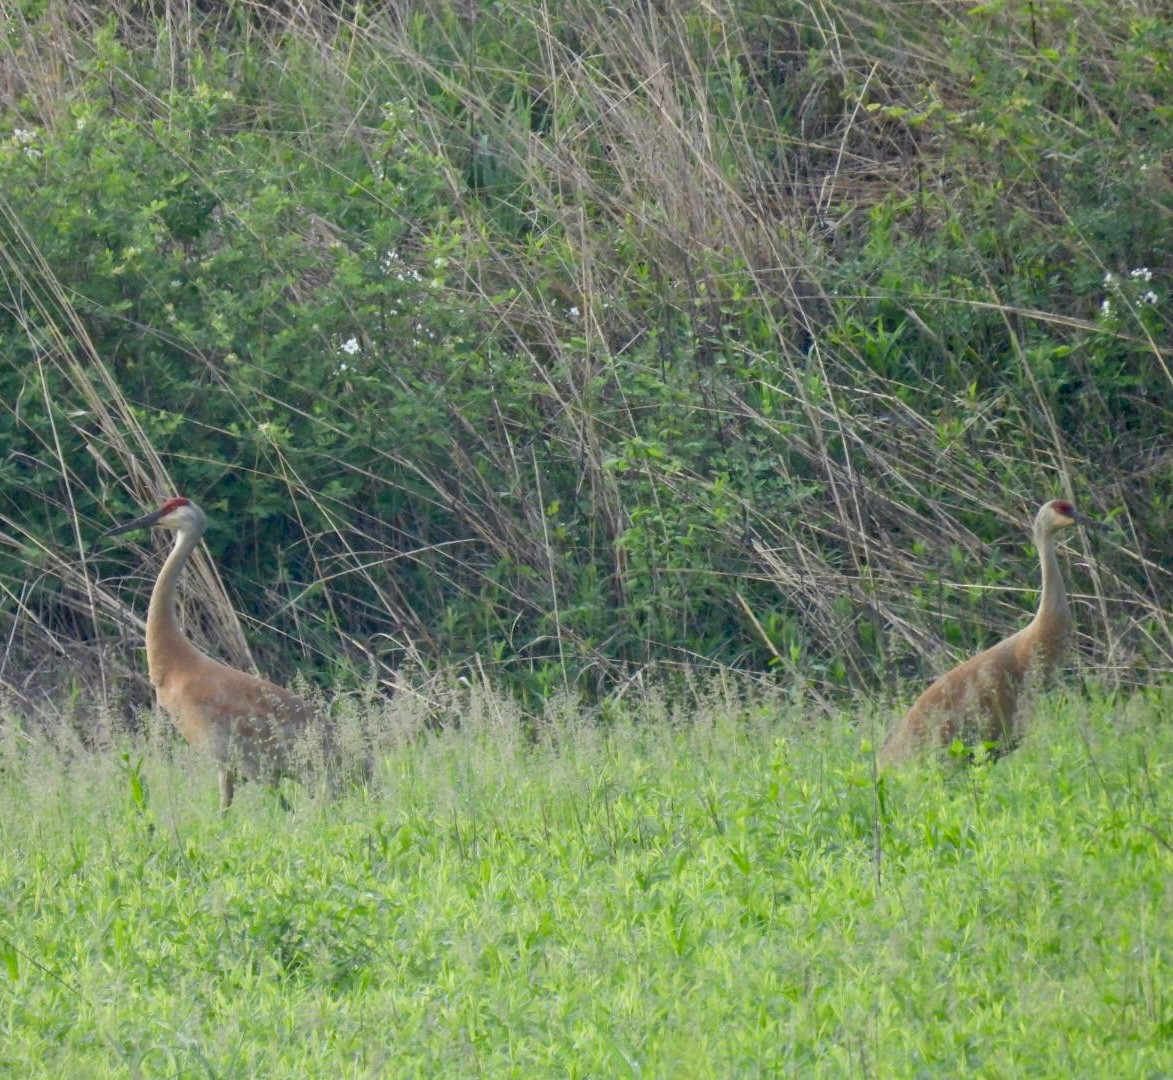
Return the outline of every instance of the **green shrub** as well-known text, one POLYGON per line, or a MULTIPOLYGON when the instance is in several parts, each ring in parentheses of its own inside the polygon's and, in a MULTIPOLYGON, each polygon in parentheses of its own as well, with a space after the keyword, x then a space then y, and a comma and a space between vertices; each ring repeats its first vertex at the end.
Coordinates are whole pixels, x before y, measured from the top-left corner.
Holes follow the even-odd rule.
POLYGON ((681 4, 671 9, 519 0, 494 7, 421 3, 408 12, 320 8, 312 20, 215 4, 178 22, 134 8, 75 9, 56 37, 43 34, 50 13, 27 9, 10 23, 6 47, 21 89, 4 111, 0 179, 6 296, 0 312, 0 434, 0 569, 9 639, 31 669, 107 636, 146 596, 112 583, 142 556, 103 550, 91 573, 77 561, 111 519, 179 489, 204 504, 213 520, 207 542, 225 583, 206 573, 194 633, 242 664, 251 657, 230 610, 249 613, 258 658, 276 676, 388 681, 402 664, 490 666, 534 701, 556 687, 609 688, 643 667, 744 666, 802 686, 864 686, 926 671, 1019 625, 1030 600, 990 596, 1035 581, 1026 527, 1037 501, 1061 493, 1123 522, 1142 559, 1097 547, 1091 577, 1074 568, 1087 654, 1116 663, 1115 677, 1170 667, 1167 584, 1154 573, 1173 490, 1164 433, 1173 383, 1169 359, 1168 28, 1162 19, 1089 0, 1067 7, 987 5, 956 13, 844 4, 817 20, 801 6, 681 4), (55 43, 67 40, 77 63, 55 64, 55 43))

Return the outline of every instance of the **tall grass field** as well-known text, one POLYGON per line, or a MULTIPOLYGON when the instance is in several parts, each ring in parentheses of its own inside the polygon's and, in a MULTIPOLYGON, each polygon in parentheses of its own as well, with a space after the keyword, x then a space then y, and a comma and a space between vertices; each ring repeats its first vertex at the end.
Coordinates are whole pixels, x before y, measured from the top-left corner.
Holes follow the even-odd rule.
POLYGON ((528 735, 505 698, 462 690, 426 721, 405 703, 358 717, 382 741, 372 787, 325 801, 311 787, 288 786, 289 812, 264 787, 246 785, 226 818, 217 815, 214 770, 163 729, 141 738, 115 736, 102 753, 82 752, 66 737, 19 737, 9 725, 0 761, 0 896, 3 902, 0 1073, 16 1077, 1163 1077, 1173 1072, 1173 786, 1173 733, 1159 695, 1054 697, 1044 703, 1025 747, 996 766, 959 769, 930 763, 876 781, 870 751, 882 714, 821 714, 725 685, 674 706, 652 694, 607 721, 556 702, 528 735))

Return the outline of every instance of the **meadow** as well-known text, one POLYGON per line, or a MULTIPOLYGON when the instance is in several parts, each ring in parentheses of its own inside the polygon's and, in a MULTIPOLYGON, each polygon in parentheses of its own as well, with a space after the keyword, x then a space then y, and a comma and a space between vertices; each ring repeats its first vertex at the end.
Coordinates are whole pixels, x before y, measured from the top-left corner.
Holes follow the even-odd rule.
POLYGON ((1167 693, 1056 695, 1044 702, 1025 747, 997 765, 960 769, 934 761, 876 780, 871 749, 888 713, 874 705, 831 714, 727 679, 675 702, 649 692, 602 717, 571 701, 553 701, 535 727, 503 695, 456 685, 441 705, 405 695, 388 703, 334 703, 380 747, 375 782, 331 800, 290 783, 290 812, 266 788, 247 784, 226 818, 216 812, 214 769, 156 721, 137 737, 109 725, 102 751, 85 750, 64 725, 54 738, 5 726, 0 772, 0 895, 3 903, 0 1074, 27 1077, 364 1077, 1167 1076, 1173 1068, 1173 1000, 1170 996, 1173 736, 1167 693))

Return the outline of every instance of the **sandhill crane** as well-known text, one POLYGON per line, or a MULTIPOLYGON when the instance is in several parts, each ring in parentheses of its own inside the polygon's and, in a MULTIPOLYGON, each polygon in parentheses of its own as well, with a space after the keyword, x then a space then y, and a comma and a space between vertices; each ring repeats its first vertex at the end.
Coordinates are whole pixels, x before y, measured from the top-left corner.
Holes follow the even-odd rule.
POLYGON ((1073 624, 1056 550, 1058 530, 1077 524, 1104 527, 1063 500, 1044 502, 1034 519, 1033 534, 1041 562, 1042 584, 1038 610, 1031 622, 1017 633, 965 661, 940 677, 925 690, 890 734, 879 755, 880 767, 900 763, 919 751, 932 746, 947 747, 958 737, 971 747, 983 743, 994 744, 995 751, 1008 752, 1021 735, 1020 715, 1027 705, 1030 691, 1040 685, 1059 663, 1070 644, 1073 624))
POLYGON ((329 728, 313 726, 310 707, 297 695, 264 679, 230 667, 200 652, 182 632, 177 618, 175 597, 177 580, 206 527, 205 513, 189 499, 178 497, 164 502, 157 510, 105 532, 106 537, 150 526, 174 531, 177 537, 153 587, 146 623, 147 668, 159 702, 188 743, 212 757, 219 765, 220 810, 224 813, 232 803, 236 771, 247 778, 262 778, 272 781, 295 766, 298 754, 319 749, 329 758, 334 757, 329 728))

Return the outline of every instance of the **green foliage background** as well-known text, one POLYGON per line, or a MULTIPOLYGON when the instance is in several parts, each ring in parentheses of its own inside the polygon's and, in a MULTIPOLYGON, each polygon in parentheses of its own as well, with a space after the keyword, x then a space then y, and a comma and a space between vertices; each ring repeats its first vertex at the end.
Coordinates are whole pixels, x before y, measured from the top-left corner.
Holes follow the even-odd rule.
POLYGON ((731 665, 820 692, 918 677, 1019 623, 1036 570, 1026 527, 1039 500, 1064 495, 1118 526, 1106 542, 1071 541, 1083 652, 1111 682, 1146 681, 1173 668, 1169 528, 1173 491, 1173 243, 1173 30, 1156 2, 781 5, 773 3, 432 2, 386 5, 6 4, 0 91, 0 608, 6 693, 28 707, 133 669, 153 562, 94 544, 99 530, 177 492, 209 511, 208 561, 194 567, 188 625, 210 647, 279 678, 390 682, 406 667, 465 666, 538 699, 556 688, 596 694, 643 670, 731 665))

